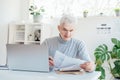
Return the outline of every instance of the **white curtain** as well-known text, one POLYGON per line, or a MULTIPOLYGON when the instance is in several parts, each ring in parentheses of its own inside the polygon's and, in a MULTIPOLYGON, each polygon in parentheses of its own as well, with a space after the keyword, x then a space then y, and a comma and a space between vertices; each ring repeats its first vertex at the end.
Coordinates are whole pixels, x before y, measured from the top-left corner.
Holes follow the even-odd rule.
POLYGON ((101 13, 105 15, 106 16, 114 16, 114 8, 119 7, 120 7, 120 0, 31 0, 34 2, 31 4, 34 4, 38 6, 43 6, 45 8, 45 12, 46 16, 53 17, 58 17, 62 15, 64 13, 70 13, 78 17, 84 16, 83 15, 83 11, 86 10, 88 11, 88 16, 93 16, 100 15, 101 13))

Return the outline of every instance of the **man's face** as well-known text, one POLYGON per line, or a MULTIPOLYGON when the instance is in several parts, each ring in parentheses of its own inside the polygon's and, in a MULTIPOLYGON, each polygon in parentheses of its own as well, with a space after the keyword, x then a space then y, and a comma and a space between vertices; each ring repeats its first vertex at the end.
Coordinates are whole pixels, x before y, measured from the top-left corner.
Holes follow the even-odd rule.
POLYGON ((74 30, 74 26, 71 24, 64 24, 59 26, 58 25, 58 29, 63 40, 68 41, 66 40, 70 40, 73 34, 74 30))

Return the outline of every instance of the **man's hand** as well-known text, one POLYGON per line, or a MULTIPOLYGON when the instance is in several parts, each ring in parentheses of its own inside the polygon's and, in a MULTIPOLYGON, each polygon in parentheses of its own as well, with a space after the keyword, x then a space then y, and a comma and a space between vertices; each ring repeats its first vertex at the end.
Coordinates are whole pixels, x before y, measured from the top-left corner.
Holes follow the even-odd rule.
POLYGON ((49 66, 54 66, 54 61, 52 57, 50 55, 49 57, 49 66))
POLYGON ((95 64, 92 62, 85 62, 85 63, 80 65, 80 67, 86 71, 90 72, 94 71, 95 67, 95 64))

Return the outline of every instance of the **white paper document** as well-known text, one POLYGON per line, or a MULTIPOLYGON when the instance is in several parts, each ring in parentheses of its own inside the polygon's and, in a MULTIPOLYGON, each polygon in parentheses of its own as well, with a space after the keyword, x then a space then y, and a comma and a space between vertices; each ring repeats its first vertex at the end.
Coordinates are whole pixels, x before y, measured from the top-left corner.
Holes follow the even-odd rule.
POLYGON ((74 70, 80 70, 80 64, 86 62, 79 59, 69 57, 58 51, 57 50, 54 57, 54 61, 55 67, 54 69, 56 70, 63 71, 68 71, 71 70, 69 71, 74 70))

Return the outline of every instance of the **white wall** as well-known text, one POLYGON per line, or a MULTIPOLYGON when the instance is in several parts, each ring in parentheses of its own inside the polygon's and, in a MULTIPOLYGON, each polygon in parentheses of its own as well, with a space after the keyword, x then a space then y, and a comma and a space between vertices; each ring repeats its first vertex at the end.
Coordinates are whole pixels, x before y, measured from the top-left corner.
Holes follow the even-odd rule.
POLYGON ((80 38, 84 40, 85 41, 87 46, 90 53, 93 58, 91 59, 94 59, 93 54, 96 47, 101 44, 108 44, 106 45, 111 46, 111 38, 114 37, 115 37, 120 39, 120 30, 119 25, 120 27, 120 22, 119 18, 113 17, 89 17, 87 18, 79 19, 77 31, 77 34, 74 36, 79 39, 80 39, 80 38), (95 29, 101 25, 102 24, 107 24, 109 28, 110 26, 111 28, 111 32, 110 34, 106 34, 100 33, 102 34, 97 34, 97 29, 95 29))
POLYGON ((21 15, 21 21, 28 21, 29 19, 29 8, 30 0, 18 0, 21 1, 20 8, 21 6, 21 13, 20 11, 21 15))
POLYGON ((4 65, 6 62, 6 46, 5 46, 7 42, 8 27, 8 24, 13 21, 14 21, 29 20, 27 18, 29 17, 25 15, 29 15, 28 14, 27 8, 29 8, 25 6, 28 6, 29 2, 29 0, 0 0, 0 20, 1 18, 0 23, 0 64, 4 65))

